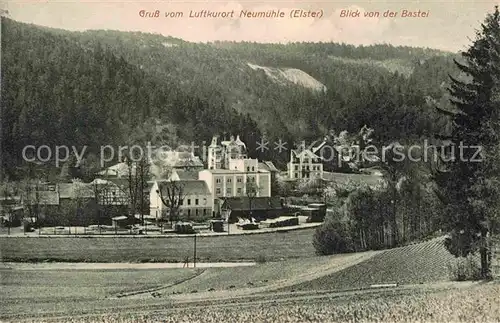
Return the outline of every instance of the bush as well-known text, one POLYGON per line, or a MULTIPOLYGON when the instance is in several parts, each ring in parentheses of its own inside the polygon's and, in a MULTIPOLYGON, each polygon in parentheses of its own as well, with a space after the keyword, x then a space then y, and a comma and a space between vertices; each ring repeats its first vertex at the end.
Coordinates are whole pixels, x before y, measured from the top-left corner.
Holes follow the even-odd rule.
POLYGON ((195 231, 192 224, 190 223, 179 223, 181 222, 174 224, 174 229, 176 233, 183 234, 191 234, 195 233, 195 231))
POLYGON ((269 223, 269 228, 277 228, 289 226, 294 226, 299 225, 299 219, 295 217, 293 218, 277 220, 274 222, 269 223))
POLYGON ((266 259, 265 255, 261 255, 263 254, 259 255, 258 255, 255 260, 256 263, 261 264, 266 263, 267 260, 266 259))
POLYGON ((24 232, 32 232, 34 231, 34 227, 32 223, 27 221, 23 223, 23 228, 24 232))
POLYGON ((313 239, 313 244, 315 248, 318 255, 330 255, 338 253, 348 253, 354 251, 354 245, 352 240, 344 224, 340 222, 328 221, 316 229, 313 239))
POLYGON ((474 256, 470 255, 466 257, 458 257, 453 261, 448 263, 448 270, 452 280, 458 281, 477 280, 481 280, 481 268, 474 256))

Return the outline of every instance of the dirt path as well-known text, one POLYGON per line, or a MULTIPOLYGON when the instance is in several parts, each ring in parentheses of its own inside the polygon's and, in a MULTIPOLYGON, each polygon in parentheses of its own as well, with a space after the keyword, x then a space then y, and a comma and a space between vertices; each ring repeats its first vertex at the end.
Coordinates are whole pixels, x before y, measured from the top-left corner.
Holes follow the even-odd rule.
MULTIPOLYGON (((167 269, 186 268, 184 263, 0 263, 0 269, 25 270, 106 270, 129 269, 137 270, 144 269, 167 269)), ((217 263, 196 263, 196 268, 225 268, 245 266, 252 266, 256 264, 253 262, 221 262, 217 263)), ((189 263, 187 268, 194 268, 194 263, 189 263)))

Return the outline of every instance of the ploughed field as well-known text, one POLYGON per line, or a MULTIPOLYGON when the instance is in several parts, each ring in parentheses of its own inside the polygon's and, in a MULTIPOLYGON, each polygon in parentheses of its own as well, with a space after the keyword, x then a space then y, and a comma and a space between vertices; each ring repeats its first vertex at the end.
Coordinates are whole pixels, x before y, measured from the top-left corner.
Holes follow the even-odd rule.
MULTIPOLYGON (((194 244, 193 237, 76 237, 0 237, 0 254, 3 261, 23 262, 38 261, 83 262, 183 262, 186 257, 193 258, 194 244)), ((315 229, 305 229, 286 232, 279 232, 244 235, 197 237, 197 262, 221 262, 254 260, 263 257, 270 261, 294 258, 302 258, 314 256, 315 252, 312 243, 312 238, 315 229)))
POLYGON ((456 259, 444 248, 444 238, 436 238, 429 241, 383 251, 367 260, 331 274, 327 274, 317 279, 298 284, 284 290, 315 290, 328 289, 341 290, 357 288, 365 288, 371 285, 378 284, 419 284, 429 282, 446 280, 450 278, 448 265, 456 259))

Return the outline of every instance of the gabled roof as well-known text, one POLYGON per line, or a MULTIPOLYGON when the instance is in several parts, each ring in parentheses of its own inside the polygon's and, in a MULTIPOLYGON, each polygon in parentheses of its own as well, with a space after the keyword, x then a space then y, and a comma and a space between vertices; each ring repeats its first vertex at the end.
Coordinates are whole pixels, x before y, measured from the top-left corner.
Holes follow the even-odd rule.
POLYGON ((321 158, 310 150, 308 149, 303 150, 297 149, 295 150, 291 150, 292 156, 294 156, 298 158, 304 157, 308 157, 312 159, 319 159, 321 158))
POLYGON ((186 170, 174 169, 170 178, 173 180, 198 180, 198 171, 192 171, 186 170))
MULTIPOLYGON (((280 197, 256 197, 251 200, 251 210, 264 210, 281 209, 283 208, 280 197)), ((235 211, 242 211, 250 209, 250 201, 248 197, 244 196, 245 197, 234 197, 226 198, 223 203, 222 209, 229 209, 235 211)))
POLYGON ((182 180, 178 181, 159 181, 158 184, 160 190, 164 190, 174 183, 178 187, 182 187, 183 191, 183 195, 210 195, 210 191, 205 181, 199 180, 182 180))
POLYGON ((271 172, 279 172, 279 171, 271 161, 262 161, 264 162, 259 162, 259 170, 267 170, 271 172))
MULTIPOLYGON (((105 169, 99 172, 98 171, 98 175, 106 176, 121 177, 127 176, 129 172, 129 167, 125 162, 121 162, 121 163, 116 164, 105 169)), ((135 167, 136 166, 132 165, 132 172, 134 175, 135 171, 135 167)))
POLYGON ((95 197, 95 193, 90 185, 85 183, 59 183, 58 186, 59 194, 59 198, 63 199, 68 198, 73 198, 77 197, 82 198, 91 198, 95 197))

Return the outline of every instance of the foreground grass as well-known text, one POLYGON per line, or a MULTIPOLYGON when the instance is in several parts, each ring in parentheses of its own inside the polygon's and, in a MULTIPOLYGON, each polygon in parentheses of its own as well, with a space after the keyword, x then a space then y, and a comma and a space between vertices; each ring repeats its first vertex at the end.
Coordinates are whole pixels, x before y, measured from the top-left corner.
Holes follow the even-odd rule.
MULTIPOLYGON (((122 237, 108 238, 92 237, 88 238, 78 237, 45 238, 31 237, 0 237, 0 254, 3 261, 21 262, 38 261, 83 262, 183 262, 186 256, 193 257, 194 241, 193 237, 145 238, 122 237)), ((265 256, 267 261, 286 259, 311 257, 315 255, 312 238, 315 229, 305 229, 286 232, 266 233, 250 235, 203 237, 197 237, 197 261, 206 262, 235 261, 252 261, 261 256, 265 256)))
MULTIPOLYGON (((404 294, 399 293, 383 292, 377 295, 354 296, 301 299, 289 301, 277 299, 272 302, 256 302, 241 304, 228 304, 216 306, 208 306, 184 307, 161 313, 137 314, 131 313, 111 314, 94 317, 83 317, 63 320, 67 322, 194 322, 309 322, 498 322, 500 318, 500 286, 497 282, 435 292, 409 291, 404 294)), ((50 322, 55 320, 36 320, 40 322, 50 322)))
POLYGON ((162 287, 182 282, 198 275, 200 271, 193 269, 179 269, 157 270, 152 270, 23 270, 0 270, 1 280, 0 298, 4 313, 13 312, 23 307, 37 307, 39 303, 46 305, 87 300, 97 300, 106 298, 115 294, 162 287))
MULTIPOLYGON (((339 266, 351 264, 356 261, 361 261, 372 254, 354 254, 328 257, 315 257, 305 260, 301 259, 269 263, 246 267, 195 269, 191 268, 173 269, 115 269, 109 270, 95 269, 77 270, 73 269, 55 270, 50 269, 51 263, 42 268, 24 269, 0 269, 1 280, 0 285, 0 301, 5 317, 16 317, 16 313, 27 316, 31 313, 53 313, 62 315, 98 313, 109 308, 121 307, 130 308, 148 306, 152 304, 169 302, 169 296, 179 293, 190 295, 192 291, 203 292, 213 289, 217 292, 223 292, 233 286, 236 291, 242 288, 268 286, 283 282, 293 282, 299 280, 303 274, 323 275, 326 270, 334 270, 339 266), (161 298, 151 299, 151 289, 162 294, 161 298), (127 294, 140 299, 113 298, 119 295, 127 294), (251 286, 246 283, 253 282, 251 286)), ((241 295, 248 295, 244 290, 241 295)), ((210 292, 210 299, 214 293, 210 292)))

